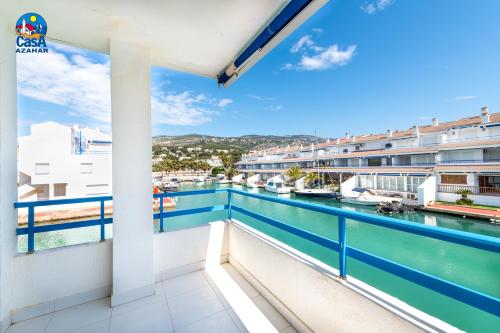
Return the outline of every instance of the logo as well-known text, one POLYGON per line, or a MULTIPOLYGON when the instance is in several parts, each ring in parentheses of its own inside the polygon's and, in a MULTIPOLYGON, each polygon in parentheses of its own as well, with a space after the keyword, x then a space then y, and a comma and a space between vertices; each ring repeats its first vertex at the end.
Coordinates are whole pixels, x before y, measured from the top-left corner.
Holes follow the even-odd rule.
POLYGON ((16 41, 17 46, 16 53, 48 53, 48 49, 46 44, 45 37, 47 33, 47 24, 45 20, 41 15, 34 13, 26 13, 19 18, 16 24, 16 32, 17 36, 16 41))

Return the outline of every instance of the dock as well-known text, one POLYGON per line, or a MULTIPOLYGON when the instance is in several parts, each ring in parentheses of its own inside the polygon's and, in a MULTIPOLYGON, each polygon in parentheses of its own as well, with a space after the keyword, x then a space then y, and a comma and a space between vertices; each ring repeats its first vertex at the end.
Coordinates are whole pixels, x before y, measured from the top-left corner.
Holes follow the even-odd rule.
POLYGON ((423 210, 433 212, 449 214, 458 216, 475 218, 488 220, 495 223, 500 223, 500 208, 496 210, 466 206, 457 205, 440 203, 432 203, 423 208, 423 210))

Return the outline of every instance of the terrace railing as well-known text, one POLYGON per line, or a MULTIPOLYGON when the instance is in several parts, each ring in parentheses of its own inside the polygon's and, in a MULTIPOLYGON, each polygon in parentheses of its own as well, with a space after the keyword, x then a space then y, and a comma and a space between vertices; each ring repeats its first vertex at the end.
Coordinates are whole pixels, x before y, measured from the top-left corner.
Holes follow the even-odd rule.
POLYGON ((443 184, 438 184, 438 192, 447 193, 452 193, 457 194, 459 191, 468 190, 474 195, 500 195, 500 187, 489 187, 473 186, 463 185, 443 184))
MULTIPOLYGON (((457 244, 500 254, 500 239, 497 238, 426 225, 375 215, 350 211, 332 207, 279 198, 232 189, 214 189, 206 190, 155 194, 154 198, 160 199, 160 212, 152 214, 155 219, 159 219, 160 227, 160 233, 164 231, 165 219, 178 216, 226 210, 230 221, 234 212, 239 213, 297 236, 339 253, 339 277, 344 278, 348 277, 346 262, 347 256, 437 292, 494 315, 500 316, 500 299, 383 258, 369 253, 348 245, 347 238, 346 220, 348 219, 363 223, 457 244), (234 203, 237 196, 247 197, 274 203, 326 214, 337 218, 338 224, 338 240, 333 240, 299 228, 278 220, 259 214, 234 203), (219 193, 227 191, 227 204, 164 212, 163 207, 163 198, 219 193)), ((104 225, 112 222, 112 218, 104 217, 104 202, 112 200, 111 196, 91 198, 14 203, 15 208, 29 208, 28 227, 21 227, 16 230, 18 235, 28 234, 28 252, 34 252, 34 237, 35 233, 91 226, 101 226, 101 240, 104 240, 104 225), (35 226, 35 207, 42 206, 78 203, 85 202, 100 202, 101 212, 99 219, 42 226, 35 226)))

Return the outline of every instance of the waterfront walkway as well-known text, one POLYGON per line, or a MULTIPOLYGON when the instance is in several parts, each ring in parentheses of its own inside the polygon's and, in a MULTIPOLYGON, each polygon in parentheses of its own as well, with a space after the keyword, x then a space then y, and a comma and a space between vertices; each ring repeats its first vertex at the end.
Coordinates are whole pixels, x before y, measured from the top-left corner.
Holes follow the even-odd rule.
POLYGON ((438 203, 433 203, 426 206, 425 210, 436 212, 470 217, 477 218, 500 221, 500 208, 496 210, 474 207, 450 204, 438 203))
POLYGON ((259 292, 255 289, 228 263, 211 269, 191 273, 175 277, 156 284, 155 295, 112 308, 110 306, 110 299, 106 298, 65 309, 15 324, 8 329, 6 333, 54 333, 58 332, 101 333, 115 332, 119 333, 194 332, 241 333, 251 331, 292 333, 296 331, 281 314, 270 305, 259 292))

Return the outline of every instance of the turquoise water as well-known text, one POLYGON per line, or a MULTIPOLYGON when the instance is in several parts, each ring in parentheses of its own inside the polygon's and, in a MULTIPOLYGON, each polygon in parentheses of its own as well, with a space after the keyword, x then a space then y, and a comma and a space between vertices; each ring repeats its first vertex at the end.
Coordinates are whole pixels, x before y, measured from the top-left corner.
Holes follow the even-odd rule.
MULTIPOLYGON (((368 252, 496 297, 500 297, 500 255, 459 245, 347 220, 347 241, 349 245, 368 252)), ((461 329, 472 332, 499 332, 500 318, 474 308, 352 259, 347 259, 347 273, 355 277, 461 329)), ((233 198, 235 204, 254 211, 337 241, 337 221, 335 217, 302 209, 264 201, 235 194, 233 198)), ((425 223, 442 227, 496 237, 500 237, 500 226, 473 219, 463 219, 446 215, 418 212, 395 215, 393 217, 419 223, 425 223)), ((246 216, 233 211, 233 217, 336 268, 338 261, 337 253, 246 216)), ((55 247, 85 242, 99 240, 99 227, 90 227, 81 229, 61 231, 36 235, 36 249, 55 247)), ((228 214, 223 211, 165 219, 165 231, 190 227, 225 218, 228 214)), ((176 209, 186 209, 227 203, 227 193, 178 197, 176 209)), ((375 208, 343 204, 331 199, 301 199, 303 201, 369 213, 376 214, 375 208)), ((212 184, 183 184, 179 190, 187 190, 213 188, 212 184)), ((19 246, 20 251, 25 250, 26 242, 25 237, 20 237, 19 246)), ((111 237, 111 226, 108 226, 106 234, 111 237)), ((283 197, 299 200, 292 195, 283 197)), ((268 192, 257 190, 268 195, 275 195, 268 192)), ((158 230, 158 220, 154 226, 158 230)))

